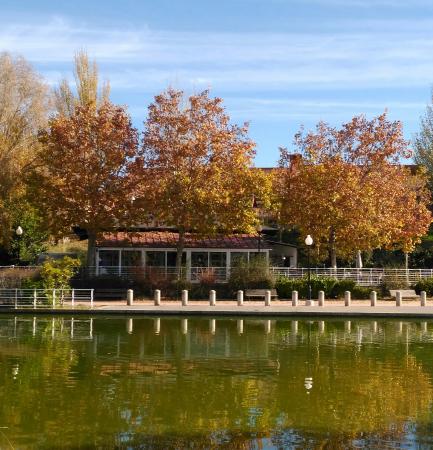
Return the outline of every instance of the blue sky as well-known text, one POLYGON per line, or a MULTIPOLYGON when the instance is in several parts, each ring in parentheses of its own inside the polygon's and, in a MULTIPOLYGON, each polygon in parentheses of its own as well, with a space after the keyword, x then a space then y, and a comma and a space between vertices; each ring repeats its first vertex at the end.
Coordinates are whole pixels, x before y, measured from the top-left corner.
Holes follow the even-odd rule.
POLYGON ((257 143, 257 166, 272 166, 278 159, 278 146, 291 146, 294 134, 302 124, 308 129, 322 119, 336 126, 362 112, 371 118, 387 109, 391 118, 403 121, 405 134, 409 140, 418 129, 420 116, 430 100, 433 81, 433 2, 428 0, 174 0, 70 1, 0 0, 0 49, 24 55, 54 85, 62 76, 71 77, 73 53, 82 47, 99 62, 101 77, 110 79, 113 101, 128 105, 136 126, 140 128, 146 115, 146 109, 153 96, 170 85, 190 93, 209 88, 214 95, 223 97, 229 114, 237 123, 250 122, 250 135, 257 143))

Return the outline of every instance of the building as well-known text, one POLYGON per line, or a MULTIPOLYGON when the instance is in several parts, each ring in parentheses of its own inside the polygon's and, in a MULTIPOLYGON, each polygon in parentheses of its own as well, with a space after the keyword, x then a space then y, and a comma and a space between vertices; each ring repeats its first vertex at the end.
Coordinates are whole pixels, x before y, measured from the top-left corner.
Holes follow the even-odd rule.
MULTIPOLYGON (((242 261, 248 262, 256 258, 263 258, 274 265, 296 267, 297 261, 297 251, 295 246, 268 241, 262 234, 236 234, 212 237, 200 236, 189 233, 185 236, 185 242, 182 265, 187 279, 193 281, 199 281, 203 275, 212 275, 218 283, 227 281, 230 273, 230 268, 242 261)), ((178 239, 178 233, 172 230, 139 230, 130 232, 120 231, 103 233, 98 238, 96 244, 96 275, 108 275, 127 276, 138 271, 145 271, 172 275, 176 274, 176 246, 178 239)))

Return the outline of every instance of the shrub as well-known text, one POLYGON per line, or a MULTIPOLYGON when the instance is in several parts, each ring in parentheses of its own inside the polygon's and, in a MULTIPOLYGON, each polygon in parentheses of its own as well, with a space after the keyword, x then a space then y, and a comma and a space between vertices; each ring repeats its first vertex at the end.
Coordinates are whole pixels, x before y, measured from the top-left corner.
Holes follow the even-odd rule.
POLYGON ((353 292, 356 287, 356 282, 352 280, 347 279, 343 279, 343 280, 336 281, 336 282, 331 292, 330 297, 335 298, 339 298, 344 297, 344 295, 345 291, 349 291, 353 292))
POLYGON ((59 260, 48 260, 43 264, 40 272, 42 283, 44 289, 66 289, 70 288, 70 282, 80 264, 80 260, 67 257, 65 257, 59 260))
MULTIPOLYGON (((324 291, 326 298, 339 298, 343 297, 345 291, 351 291, 353 298, 358 298, 360 299, 369 298, 370 292, 369 288, 364 288, 357 286, 353 280, 340 280, 330 277, 311 276, 312 298, 317 298, 320 290, 324 291)), ((308 278, 291 279, 284 277, 280 277, 275 284, 279 298, 291 298, 292 291, 297 290, 300 298, 307 298, 308 294, 308 278)))
POLYGON ((236 266, 231 268, 229 282, 229 287, 232 293, 238 290, 253 289, 271 289, 274 287, 275 281, 269 270, 269 266, 266 260, 258 258, 248 262, 250 263, 241 260, 236 266))
POLYGON ((427 295, 429 297, 433 296, 433 278, 426 278, 419 280, 413 287, 416 291, 418 295, 421 291, 425 291, 427 295))
POLYGON ((26 288, 34 280, 39 279, 39 269, 22 268, 18 267, 8 268, 0 270, 0 288, 26 288))
POLYGON ((365 299, 369 299, 371 291, 371 289, 364 287, 356 286, 355 285, 351 291, 353 300, 354 299, 360 299, 358 300, 365 299))

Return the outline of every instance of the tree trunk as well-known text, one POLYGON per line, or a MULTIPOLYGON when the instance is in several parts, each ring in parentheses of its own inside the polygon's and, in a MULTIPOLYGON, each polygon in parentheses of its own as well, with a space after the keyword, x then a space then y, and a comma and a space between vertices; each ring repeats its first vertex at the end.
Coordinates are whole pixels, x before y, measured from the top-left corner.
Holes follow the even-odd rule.
POLYGON ((176 272, 178 280, 181 279, 182 271, 182 259, 184 247, 185 239, 185 230, 181 229, 179 231, 179 236, 177 244, 176 266, 176 272))
POLYGON ((96 233, 92 231, 92 232, 88 231, 88 240, 87 261, 87 267, 90 274, 91 272, 96 270, 95 268, 96 264, 95 251, 96 237, 96 233))
POLYGON ((336 269, 337 267, 337 258, 335 244, 335 232, 333 228, 331 226, 329 241, 329 252, 330 262, 331 268, 336 269))

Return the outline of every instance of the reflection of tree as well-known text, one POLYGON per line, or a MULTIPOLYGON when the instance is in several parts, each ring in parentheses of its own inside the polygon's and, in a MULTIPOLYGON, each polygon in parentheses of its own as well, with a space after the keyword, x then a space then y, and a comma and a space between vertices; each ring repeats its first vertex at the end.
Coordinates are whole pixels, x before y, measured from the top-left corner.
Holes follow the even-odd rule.
POLYGON ((1 343, 0 352, 0 425, 9 426, 8 436, 17 448, 27 447, 21 431, 26 430, 27 436, 37 436, 36 447, 99 446, 105 448, 126 445, 148 448, 183 448, 194 442, 194 448, 210 448, 220 445, 238 449, 251 448, 257 439, 268 439, 279 447, 304 446, 309 442, 324 448, 349 448, 353 438, 364 439, 367 447, 378 447, 382 439, 398 440, 411 422, 426 430, 430 419, 430 407, 433 397, 430 376, 401 339, 394 326, 381 327, 375 339, 389 342, 383 345, 356 342, 356 332, 345 333, 343 324, 327 324, 325 333, 320 334, 312 327, 309 345, 306 326, 300 321, 298 335, 291 335, 290 322, 280 322, 270 335, 265 336, 263 326, 257 327, 246 323, 244 335, 238 336, 235 321, 218 320, 216 337, 209 339, 207 321, 189 320, 189 336, 182 335, 178 320, 162 320, 160 336, 154 336, 152 320, 134 320, 134 335, 126 335, 124 319, 96 320, 97 354, 93 342, 70 342, 66 329, 62 340, 51 340, 50 322, 35 338, 25 337, 1 343), (313 387, 308 395, 303 385, 306 376, 313 377, 313 387), (230 357, 224 355, 227 334, 230 339, 230 357), (11 369, 18 364, 19 372, 14 380, 11 369), (117 344, 121 350, 116 357, 117 344), (338 343, 333 347, 334 335, 338 343))

